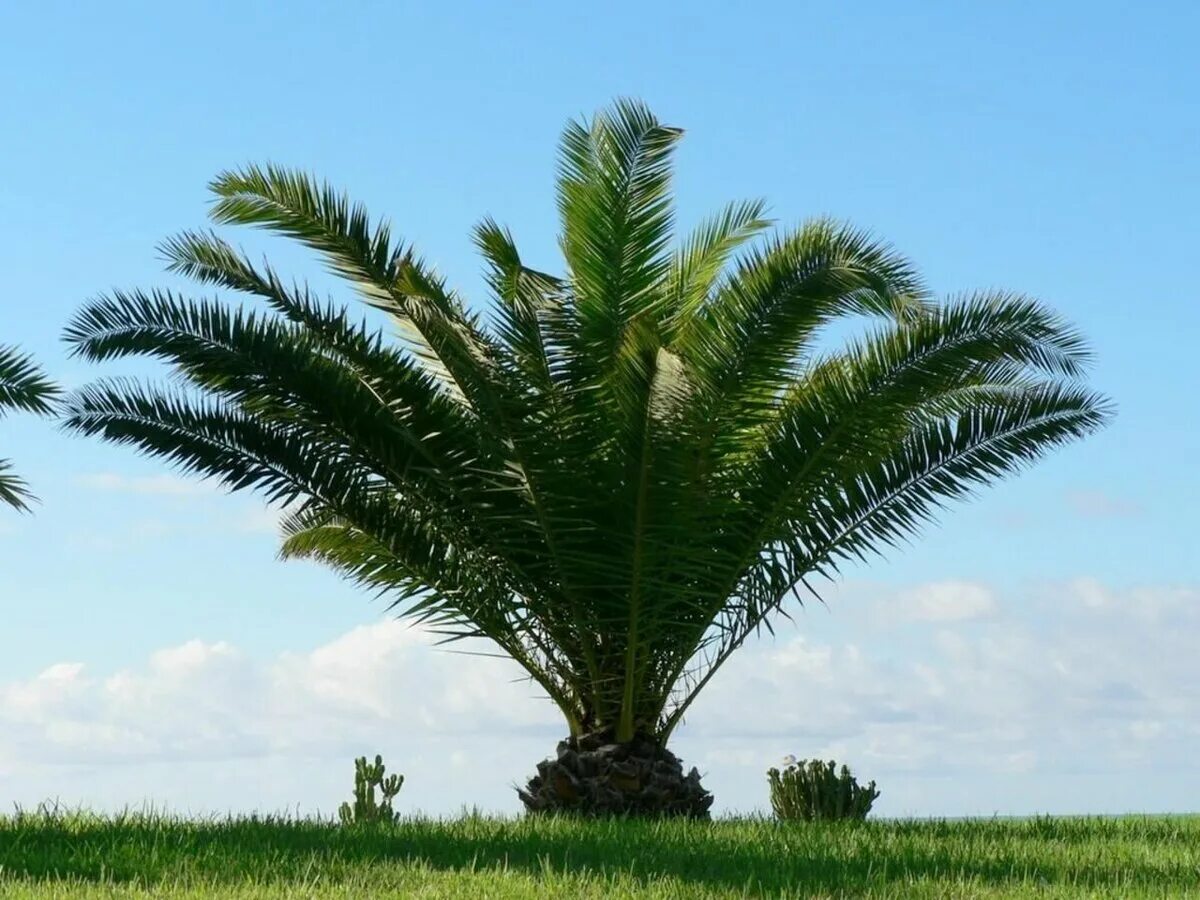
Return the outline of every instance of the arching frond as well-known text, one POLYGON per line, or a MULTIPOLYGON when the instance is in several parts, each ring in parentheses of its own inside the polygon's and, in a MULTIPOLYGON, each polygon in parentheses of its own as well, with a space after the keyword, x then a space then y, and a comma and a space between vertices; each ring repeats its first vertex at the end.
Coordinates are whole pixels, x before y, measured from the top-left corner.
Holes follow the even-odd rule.
POLYGON ((51 413, 60 390, 42 372, 33 361, 31 356, 22 353, 15 348, 0 346, 0 417, 13 410, 42 414, 51 413))
MULTIPOLYGON (((0 346, 0 419, 13 410, 39 414, 47 414, 53 411, 59 392, 57 386, 45 376, 29 356, 12 347, 0 346)), ((25 481, 14 473, 10 461, 0 458, 0 503, 15 509, 25 511, 34 499, 25 481)))
POLYGON ((369 303, 391 314, 423 363, 456 395, 469 396, 479 390, 488 377, 484 370, 485 342, 474 321, 457 298, 420 261, 411 248, 392 242, 390 228, 385 222, 372 226, 365 208, 355 204, 328 184, 320 184, 305 174, 274 167, 248 166, 241 170, 223 172, 209 186, 217 198, 210 214, 217 223, 255 225, 287 235, 320 252, 332 270, 347 279, 369 303))
POLYGON ((861 231, 826 220, 816 220, 787 235, 773 239, 766 248, 747 253, 728 277, 687 321, 682 322, 672 347, 692 361, 708 389, 718 396, 751 397, 759 395, 771 396, 791 381, 802 353, 818 328, 840 317, 859 315, 887 316, 901 321, 919 314, 924 307, 925 289, 911 262, 861 231))

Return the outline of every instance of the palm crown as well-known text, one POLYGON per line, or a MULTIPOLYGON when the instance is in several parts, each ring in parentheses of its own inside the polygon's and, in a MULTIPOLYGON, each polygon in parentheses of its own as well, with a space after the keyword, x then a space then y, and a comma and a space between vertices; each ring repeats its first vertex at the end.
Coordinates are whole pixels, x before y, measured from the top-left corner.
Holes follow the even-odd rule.
MULTIPOLYGON (((12 347, 0 346, 0 418, 12 409, 41 414, 49 413, 58 391, 56 387, 46 378, 29 357, 12 347)), ((12 472, 10 462, 6 459, 0 459, 0 503, 21 510, 26 510, 32 497, 25 482, 12 472)))
POLYGON ((809 575, 832 575, 839 561, 881 549, 911 534, 943 505, 1100 426, 1108 414, 1105 400, 1078 383, 1089 357, 1080 335, 1037 302, 1015 294, 987 291, 934 302, 910 261, 860 231, 823 219, 769 235, 762 203, 730 204, 672 249, 671 155, 681 135, 634 102, 621 102, 587 122, 569 124, 562 138, 557 187, 564 275, 525 266, 508 231, 487 219, 474 230, 493 300, 487 320, 474 312, 404 243, 338 192, 299 172, 253 166, 219 175, 212 183, 215 223, 264 227, 309 246, 367 303, 391 317, 401 338, 395 342, 209 232, 185 232, 164 244, 170 270, 262 300, 265 309, 187 298, 172 291, 114 291, 87 304, 66 332, 75 352, 92 360, 142 354, 167 360, 184 380, 177 388, 104 380, 74 393, 67 424, 288 505, 283 555, 317 558, 390 597, 400 611, 455 637, 487 637, 521 665, 563 712, 573 735, 601 731, 622 742, 641 732, 663 743, 699 691, 747 636, 770 623, 809 575), (876 324, 845 341, 827 340, 831 323, 866 316, 876 324))

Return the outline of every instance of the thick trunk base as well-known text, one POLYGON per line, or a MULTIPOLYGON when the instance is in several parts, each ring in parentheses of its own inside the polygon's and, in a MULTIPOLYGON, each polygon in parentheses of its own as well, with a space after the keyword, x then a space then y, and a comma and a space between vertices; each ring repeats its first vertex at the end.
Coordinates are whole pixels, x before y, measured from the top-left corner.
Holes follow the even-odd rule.
POLYGON ((682 817, 707 820, 713 796, 701 786, 699 773, 694 767, 686 775, 678 758, 650 738, 638 737, 628 743, 616 744, 605 736, 587 736, 560 741, 556 758, 539 762, 536 774, 518 794, 530 813, 567 813, 588 816, 682 817))

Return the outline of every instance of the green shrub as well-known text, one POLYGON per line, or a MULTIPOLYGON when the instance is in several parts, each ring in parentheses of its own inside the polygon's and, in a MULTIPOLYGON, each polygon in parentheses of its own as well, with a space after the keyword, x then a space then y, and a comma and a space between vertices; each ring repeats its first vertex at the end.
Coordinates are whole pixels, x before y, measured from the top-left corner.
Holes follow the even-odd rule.
POLYGON ((373 764, 369 764, 365 756, 355 760, 354 804, 342 803, 339 809, 339 818, 344 826, 367 825, 396 822, 399 815, 392 810, 392 801, 399 792, 404 780, 402 775, 385 776, 385 767, 381 756, 377 755, 373 764), (375 798, 377 787, 382 797, 379 801, 375 798))
POLYGON ((782 770, 775 768, 768 769, 771 805, 777 818, 786 821, 806 820, 865 819, 879 793, 873 780, 866 787, 860 786, 847 767, 843 765, 839 772, 834 761, 802 760, 788 757, 782 770))

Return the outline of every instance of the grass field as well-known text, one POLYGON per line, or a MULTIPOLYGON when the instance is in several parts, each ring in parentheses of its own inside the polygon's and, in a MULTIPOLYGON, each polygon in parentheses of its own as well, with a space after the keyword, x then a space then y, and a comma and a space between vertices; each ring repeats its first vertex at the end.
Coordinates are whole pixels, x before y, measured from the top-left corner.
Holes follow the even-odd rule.
POLYGON ((142 815, 109 817, 71 814, 0 817, 0 897, 116 897, 351 898, 381 896, 501 898, 562 896, 571 898, 780 896, 791 897, 1200 897, 1200 818, 1044 819, 1013 821, 889 821, 852 825, 785 825, 759 820, 722 820, 710 824, 497 819, 411 820, 380 831, 347 830, 325 822, 280 819, 182 820, 142 815))

